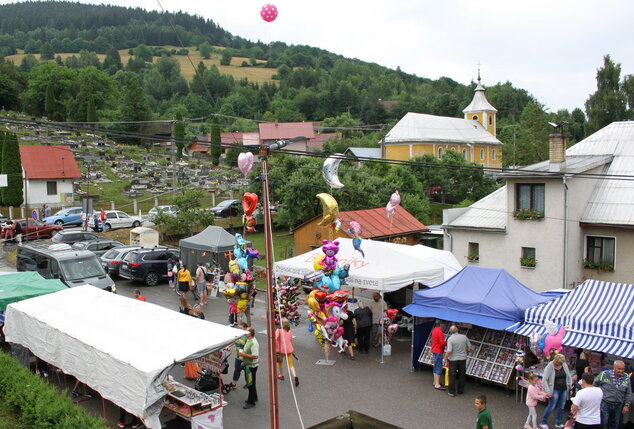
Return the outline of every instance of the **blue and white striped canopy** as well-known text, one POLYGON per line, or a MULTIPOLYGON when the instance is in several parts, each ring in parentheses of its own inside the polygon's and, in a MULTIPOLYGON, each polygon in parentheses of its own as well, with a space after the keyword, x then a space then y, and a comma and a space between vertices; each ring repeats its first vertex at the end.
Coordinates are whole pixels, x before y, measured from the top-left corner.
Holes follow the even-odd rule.
POLYGON ((542 334, 546 332, 544 323, 547 319, 558 325, 565 325, 567 329, 562 345, 587 349, 594 351, 608 353, 627 358, 634 358, 634 285, 605 282, 594 280, 587 280, 569 293, 553 301, 543 304, 531 307, 525 310, 525 321, 512 326, 507 329, 518 334, 528 336, 535 332, 542 334))

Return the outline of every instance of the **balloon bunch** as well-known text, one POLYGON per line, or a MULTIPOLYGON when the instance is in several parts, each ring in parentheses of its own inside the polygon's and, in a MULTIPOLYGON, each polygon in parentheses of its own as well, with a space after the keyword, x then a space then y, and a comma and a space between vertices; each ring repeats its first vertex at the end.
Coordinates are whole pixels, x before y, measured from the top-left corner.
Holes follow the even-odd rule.
POLYGON ((396 333, 398 329, 398 325, 394 321, 399 312, 398 309, 386 309, 381 322, 383 326, 384 334, 384 344, 390 344, 391 337, 396 333))
POLYGON ((541 335, 536 332, 533 332, 530 337, 531 341, 530 346, 531 351, 539 358, 541 358, 543 354, 549 360, 554 354, 558 354, 562 349, 562 344, 566 331, 565 326, 558 326, 550 320, 546 320, 544 324, 546 328, 547 332, 541 335))
POLYGON ((296 326, 300 323, 300 313, 298 308, 302 303, 299 299, 299 285, 298 280, 290 278, 285 278, 276 286, 275 303, 275 323, 280 324, 281 317, 286 317, 289 321, 296 326))
POLYGON ((349 343, 343 337, 343 327, 339 326, 339 320, 345 320, 348 316, 345 309, 347 302, 349 292, 340 290, 334 292, 330 294, 320 290, 313 290, 308 296, 306 302, 310 309, 308 313, 308 319, 310 323, 308 327, 309 332, 313 332, 316 338, 320 344, 330 343, 334 347, 339 347, 339 351, 343 352, 349 343))
POLYGON ((305 280, 313 282, 313 287, 328 293, 332 293, 338 290, 345 284, 345 280, 349 274, 349 264, 342 267, 337 265, 337 259, 336 255, 339 250, 339 241, 331 242, 327 240, 323 240, 323 244, 322 248, 323 254, 317 257, 313 263, 314 273, 305 277, 305 280))
POLYGON ((391 196, 389 201, 386 206, 386 212, 387 218, 392 218, 395 214, 396 211, 396 207, 400 204, 401 200, 400 194, 399 193, 397 189, 391 196))
POLYGON ((255 227, 256 221, 253 214, 257 207, 258 203, 258 194, 248 192, 243 195, 242 203, 244 214, 242 218, 245 232, 255 232, 255 227))
POLYGON ((346 231, 347 235, 353 236, 352 242, 354 249, 360 252, 363 258, 365 257, 363 250, 361 248, 361 244, 362 240, 360 236, 362 229, 361 225, 355 221, 349 221, 349 227, 346 231))
POLYGON ((229 261, 229 272, 226 273, 224 279, 226 287, 224 292, 223 292, 228 301, 230 306, 235 303, 237 306, 238 317, 240 320, 240 315, 245 312, 249 305, 249 297, 254 291, 254 279, 248 267, 248 263, 250 259, 259 259, 259 251, 248 247, 246 242, 240 233, 235 234, 236 241, 233 252, 234 259, 229 261))

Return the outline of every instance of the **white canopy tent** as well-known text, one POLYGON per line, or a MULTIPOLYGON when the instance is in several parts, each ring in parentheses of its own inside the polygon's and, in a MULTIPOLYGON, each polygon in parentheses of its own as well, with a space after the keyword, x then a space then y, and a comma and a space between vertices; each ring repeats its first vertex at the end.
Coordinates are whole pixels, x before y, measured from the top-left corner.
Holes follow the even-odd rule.
POLYGON ((463 268, 453 254, 449 251, 437 249, 419 244, 411 246, 385 242, 384 244, 393 249, 407 254, 420 259, 432 265, 439 266, 444 269, 444 281, 448 280, 456 274, 463 268))
POLYGON ((245 333, 243 331, 195 318, 152 304, 106 292, 92 286, 81 286, 11 304, 7 308, 4 330, 7 342, 21 344, 37 356, 75 377, 100 393, 102 397, 142 418, 149 429, 160 429, 159 416, 167 390, 161 384, 174 364, 203 356, 230 344, 245 333))
MULTIPOLYGON (((353 247, 351 239, 343 238, 336 238, 339 242, 338 265, 350 265, 349 277, 345 280, 350 287, 356 287, 386 292, 394 291, 414 283, 419 283, 429 286, 436 286, 444 281, 444 268, 427 262, 409 250, 414 246, 401 245, 369 240, 363 240, 361 247, 365 254, 365 258, 353 247)), ((322 254, 321 247, 311 251, 280 262, 275 263, 274 272, 276 276, 285 276, 301 278, 314 272, 313 263, 322 254)))

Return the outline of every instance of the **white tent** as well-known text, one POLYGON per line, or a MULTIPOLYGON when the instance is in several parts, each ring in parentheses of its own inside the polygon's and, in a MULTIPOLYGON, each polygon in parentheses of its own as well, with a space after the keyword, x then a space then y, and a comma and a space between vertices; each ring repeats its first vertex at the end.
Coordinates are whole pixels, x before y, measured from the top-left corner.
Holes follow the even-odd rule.
POLYGON ((444 281, 448 280, 456 274, 463 268, 453 254, 449 251, 437 249, 422 245, 415 245, 411 246, 385 242, 386 245, 391 248, 422 260, 432 265, 438 266, 444 268, 444 281))
POLYGON ((243 331, 195 318, 152 304, 106 292, 92 286, 81 286, 11 304, 7 308, 4 332, 8 342, 20 344, 42 359, 70 374, 97 391, 106 399, 142 418, 149 429, 161 428, 158 417, 163 405, 163 398, 167 392, 161 383, 175 363, 200 357, 231 343, 244 334, 243 331))
MULTIPOLYGON (((406 251, 412 246, 399 245, 377 241, 363 240, 361 247, 365 254, 365 258, 353 248, 352 239, 342 238, 336 238, 339 242, 338 265, 350 264, 349 277, 345 280, 349 286, 388 292, 397 290, 415 282, 430 286, 436 286, 444 281, 444 271, 443 267, 431 264, 406 251), (400 251, 392 246, 400 246, 405 249, 400 251)), ((320 248, 289 259, 275 263, 274 271, 276 276, 285 276, 301 278, 314 272, 313 263, 323 253, 320 248)))

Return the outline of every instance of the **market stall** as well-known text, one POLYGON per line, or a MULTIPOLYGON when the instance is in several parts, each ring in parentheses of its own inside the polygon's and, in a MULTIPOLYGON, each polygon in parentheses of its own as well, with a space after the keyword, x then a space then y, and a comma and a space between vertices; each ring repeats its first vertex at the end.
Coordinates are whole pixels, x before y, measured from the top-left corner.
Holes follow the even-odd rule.
POLYGON ((385 242, 385 245, 397 251, 405 253, 432 265, 442 267, 444 271, 444 281, 448 280, 456 274, 463 268, 453 254, 449 251, 437 249, 419 244, 411 246, 406 246, 398 244, 385 242))
POLYGON ((91 387, 103 397, 142 419, 149 429, 160 429, 159 414, 164 405, 164 399, 168 392, 167 374, 175 364, 195 359, 225 347, 243 335, 243 331, 195 318, 152 304, 105 292, 91 286, 81 286, 11 304, 7 308, 5 326, 6 341, 28 348, 35 355, 91 387))
POLYGON ((0 276, 0 311, 5 311, 6 307, 11 303, 63 290, 69 288, 64 283, 57 279, 46 279, 36 272, 20 272, 18 273, 10 273, 0 276))
POLYGON ((557 325, 566 326, 566 331, 561 344, 565 346, 573 347, 611 354, 626 358, 634 358, 634 310, 632 306, 634 299, 634 285, 605 282, 596 280, 587 280, 568 293, 554 300, 541 305, 531 306, 525 310, 523 321, 512 326, 508 330, 520 335, 529 336, 535 332, 540 335, 546 333, 545 321, 549 320, 557 325))
MULTIPOLYGON (((546 302, 555 298, 542 296, 523 285, 504 270, 468 266, 449 280, 434 288, 414 292, 414 301, 403 310, 416 317, 437 318, 465 324, 460 330, 469 337, 474 347, 467 360, 467 374, 505 385, 509 382, 512 371, 518 336, 504 330, 523 318, 524 311, 527 307, 546 302)), ((424 339, 420 338, 414 344, 412 360, 415 368, 418 363, 433 364, 429 336, 424 339)))
MULTIPOLYGON (((216 226, 208 226, 206 229, 195 235, 179 241, 180 255, 181 261, 189 267, 195 267, 198 262, 208 263, 213 267, 219 267, 225 272, 229 270, 228 264, 233 257, 232 252, 236 243, 236 237, 220 227, 216 226)), ((248 241, 246 246, 251 247, 252 243, 248 241)))

